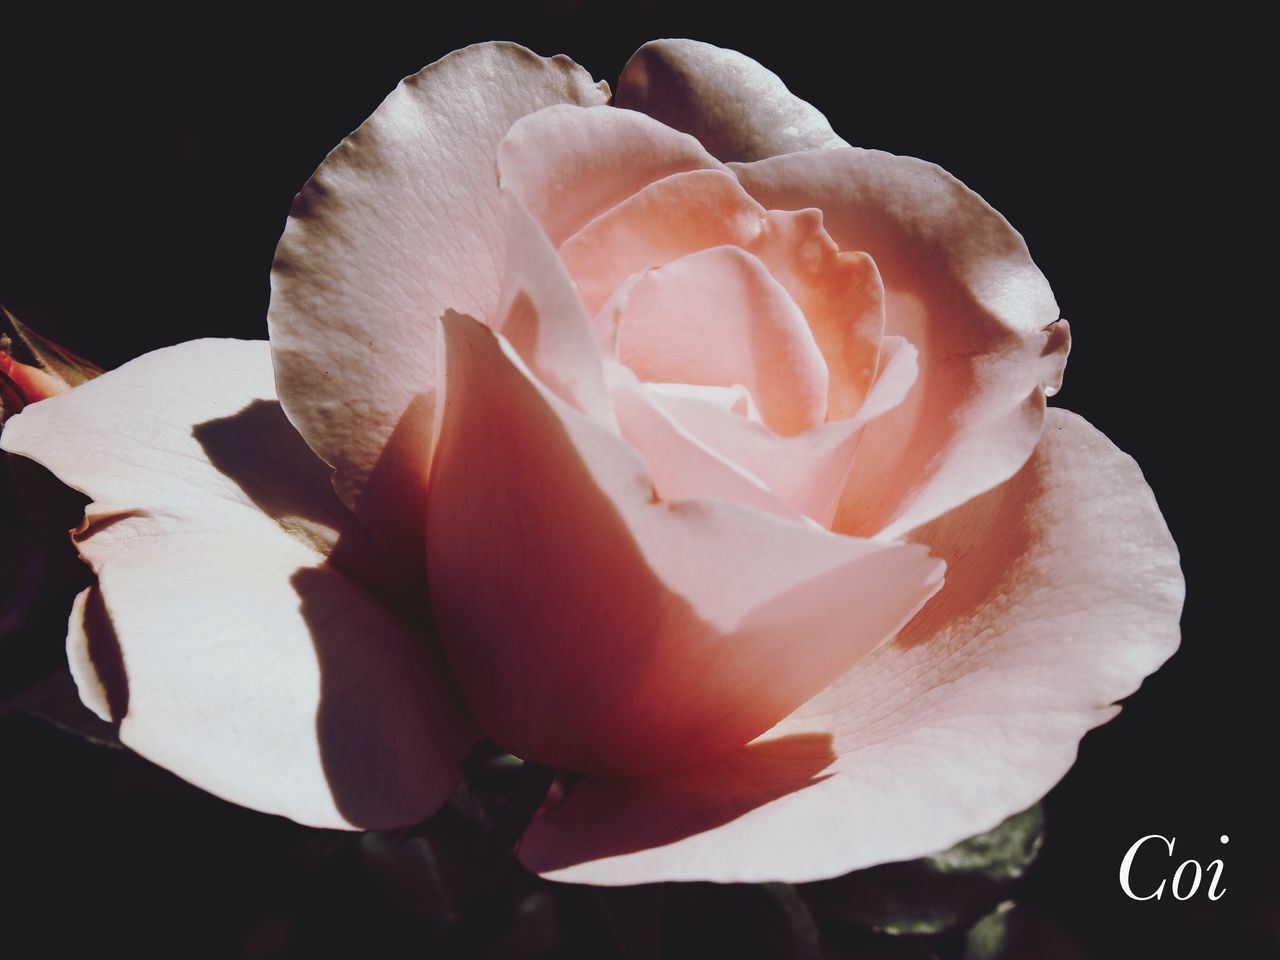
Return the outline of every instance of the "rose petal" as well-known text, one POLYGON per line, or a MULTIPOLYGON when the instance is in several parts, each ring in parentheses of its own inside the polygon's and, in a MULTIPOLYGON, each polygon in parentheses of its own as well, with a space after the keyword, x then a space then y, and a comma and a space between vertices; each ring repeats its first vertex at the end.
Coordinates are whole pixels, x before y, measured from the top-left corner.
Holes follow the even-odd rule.
POLYGON ((767 425, 781 434, 792 436, 825 421, 828 381, 826 364, 803 314, 787 292, 754 256, 737 247, 723 246, 695 253, 648 272, 629 290, 626 303, 619 313, 616 340, 617 357, 644 381, 705 384, 726 387, 741 384, 751 393, 767 425))
POLYGON ((733 174, 718 170, 701 170, 673 175, 651 184, 588 223, 560 247, 560 255, 577 286, 588 314, 595 317, 615 290, 631 275, 663 265, 687 255, 719 245, 748 246, 765 229, 765 210, 745 192, 733 174))
POLYGON ((848 419, 828 422, 796 436, 785 438, 727 407, 724 401, 696 395, 686 388, 676 393, 659 384, 645 385, 654 402, 672 417, 688 435, 759 480, 782 504, 826 527, 830 526, 864 427, 871 421, 904 401, 916 378, 916 351, 900 337, 885 337, 881 373, 856 414, 848 419))
MULTIPOLYGON (((618 364, 611 364, 609 370, 622 436, 644 459, 659 495, 668 500, 702 497, 719 497, 793 519, 800 519, 799 514, 781 502, 761 480, 692 435, 663 407, 660 399, 650 394, 650 388, 640 383, 632 371, 618 364)), ((731 413, 717 402, 699 398, 699 402, 715 402, 717 410, 731 413)), ((734 388, 703 388, 731 393, 734 388)), ((749 393, 739 387, 742 397, 749 399, 749 393)))
POLYGON ((617 428, 593 329, 560 259, 536 221, 513 194, 504 193, 507 254, 504 270, 503 292, 491 326, 502 333, 544 385, 561 398, 605 426, 617 428))
POLYGON ((741 385, 723 387, 694 384, 666 383, 646 384, 646 392, 665 398, 698 400, 708 403, 721 410, 735 413, 755 422, 759 422, 760 418, 750 393, 741 385))
POLYGON ((557 880, 597 884, 630 884, 669 880, 808 881, 934 852, 987 829, 1041 797, 1070 767, 1083 734, 1116 714, 1113 702, 1129 694, 1176 649, 1183 585, 1175 546, 1137 466, 1081 418, 1053 409, 1036 454, 1014 478, 919 531, 948 561, 948 584, 902 633, 744 752, 716 767, 681 776, 630 782, 584 781, 575 785, 564 805, 533 823, 520 845, 520 858, 533 869, 557 880), (827 736, 838 760, 826 767, 817 748, 827 736))
POLYGON ((467 747, 420 635, 326 557, 353 557, 353 570, 370 582, 386 583, 372 566, 362 528, 332 493, 328 470, 290 428, 274 397, 269 350, 265 342, 195 341, 149 354, 59 397, 32 406, 5 425, 3 449, 33 458, 94 499, 77 538, 80 551, 98 573, 99 586, 78 600, 69 632, 69 662, 88 706, 121 722, 120 739, 145 756, 225 799, 312 825, 382 827, 412 823, 434 811, 459 781, 458 759, 467 747))
POLYGON ((869 429, 862 441, 837 521, 837 530, 862 535, 899 536, 1008 478, 1026 461, 1040 436, 1045 399, 1060 379, 1070 339, 1047 283, 1031 261, 1022 238, 978 196, 936 166, 913 159, 851 148, 788 155, 734 168, 751 194, 771 209, 822 208, 827 230, 842 249, 864 250, 874 258, 887 292, 886 332, 906 336, 920 351, 920 382, 908 401, 869 429))
POLYGON ((691 766, 748 741, 888 636, 938 587, 942 567, 920 547, 840 537, 722 500, 661 501, 636 450, 556 398, 520 369, 518 357, 486 328, 471 319, 451 314, 444 321, 449 389, 431 484, 427 529, 431 603, 450 664, 480 725, 497 743, 520 756, 571 771, 626 774, 691 766))
POLYGON ((405 562, 421 562, 421 510, 433 418, 437 317, 449 307, 488 317, 498 300, 503 248, 495 158, 498 143, 517 118, 555 103, 601 104, 609 94, 568 58, 544 59, 513 43, 487 43, 454 52, 402 82, 363 125, 329 155, 296 199, 273 268, 269 325, 281 400, 289 417, 315 451, 335 468, 338 493, 405 562))
POLYGON ((776 75, 744 54, 695 40, 665 39, 647 43, 629 60, 620 77, 615 101, 618 106, 643 112, 676 129, 692 134, 714 155, 723 161, 749 161, 792 152, 845 145, 816 108, 793 95, 776 75))
POLYGON ((587 108, 558 104, 517 120, 499 145, 497 157, 501 185, 516 195, 535 217, 556 247, 594 218, 656 180, 678 173, 700 169, 724 169, 695 138, 670 128, 641 113, 604 106, 587 108))
POLYGON ((127 685, 120 740, 147 758, 222 798, 315 827, 383 829, 413 824, 438 810, 460 781, 458 762, 466 748, 442 692, 431 678, 420 634, 391 614, 368 593, 290 539, 247 540, 237 531, 187 530, 169 520, 153 523, 130 520, 114 524, 110 541, 96 535, 83 546, 98 572, 101 596, 117 637, 127 685))
POLYGON ((824 229, 822 213, 814 209, 795 212, 769 211, 764 231, 749 249, 768 269, 771 275, 786 289, 805 317, 830 372, 826 416, 830 421, 852 417, 864 399, 876 375, 880 345, 884 326, 884 293, 876 265, 867 254, 855 251, 841 252, 824 229))
MULTIPOLYGON (((327 470, 290 426, 276 401, 268 346, 264 341, 198 340, 149 353, 132 361, 108 378, 99 378, 9 421, 3 433, 3 448, 41 462, 66 484, 94 498, 93 513, 144 511, 243 528, 251 534, 285 532, 327 556, 339 539, 360 540, 363 528, 331 492, 327 470)), ((373 575, 373 569, 351 569, 353 576, 373 575)))
POLYGON ((819 210, 766 211, 722 168, 674 174, 652 183, 595 217, 564 242, 559 251, 597 330, 601 347, 610 349, 621 301, 628 297, 636 274, 723 244, 743 248, 757 257, 793 299, 807 320, 829 369, 828 417, 835 419, 851 416, 864 397, 875 372, 883 322, 883 292, 875 265, 864 252, 841 252, 825 230, 819 210))
POLYGON ((128 708, 128 685, 120 655, 119 642, 106 611, 100 591, 87 587, 74 598, 69 620, 66 647, 69 670, 83 704, 104 722, 111 722, 124 716, 128 708))

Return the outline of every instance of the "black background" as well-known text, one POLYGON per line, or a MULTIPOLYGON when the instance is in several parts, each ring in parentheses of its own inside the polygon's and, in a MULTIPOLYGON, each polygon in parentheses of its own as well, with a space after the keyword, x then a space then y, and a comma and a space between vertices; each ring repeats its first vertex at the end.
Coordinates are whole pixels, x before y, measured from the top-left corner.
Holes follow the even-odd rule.
MULTIPOLYGON (((922 12, 891 23, 857 10, 846 23, 805 5, 779 4, 769 15, 565 2, 404 17, 357 7, 340 20, 235 20, 194 14, 10 24, 3 37, 0 139, 0 300, 42 332, 110 368, 150 348, 207 335, 264 338, 270 259, 294 193, 331 147, 368 115, 400 78, 468 41, 514 38, 544 54, 564 52, 610 83, 637 45, 656 36, 692 36, 744 51, 780 74, 795 93, 817 105, 847 141, 936 161, 978 191, 1022 232, 1074 330, 1065 388, 1054 403, 1081 413, 1142 465, 1181 551, 1188 589, 1182 650, 1131 699, 1118 719, 1085 739, 1077 765, 1048 799, 1048 846, 1023 895, 1096 957, 1259 957, 1280 954, 1280 900, 1273 807, 1275 631, 1268 556, 1274 485, 1263 457, 1276 435, 1268 399, 1275 307, 1261 280, 1274 274, 1269 160, 1256 141, 1263 73, 1249 22, 1087 20, 1045 13, 1039 23, 937 19, 922 12), (1131 902, 1118 889, 1117 868, 1127 846, 1149 832, 1178 837, 1177 858, 1226 859, 1223 900, 1131 902)), ((127 951, 162 944, 180 956, 230 953, 256 923, 300 892, 296 828, 221 804, 138 762, 122 784, 116 760, 22 716, 0 718, 0 881, 14 888, 0 903, 1 940, 35 932, 49 944, 102 942, 127 951)))

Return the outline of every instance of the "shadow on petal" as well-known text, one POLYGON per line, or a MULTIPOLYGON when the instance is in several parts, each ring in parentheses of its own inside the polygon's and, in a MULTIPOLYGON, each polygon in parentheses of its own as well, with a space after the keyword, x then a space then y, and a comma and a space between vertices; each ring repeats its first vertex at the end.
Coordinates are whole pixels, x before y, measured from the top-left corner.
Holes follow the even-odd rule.
MULTIPOLYGON (((384 567, 395 569, 394 586, 398 595, 412 594, 424 610, 426 601, 425 532, 426 489, 434 442, 435 393, 421 393, 411 400, 389 437, 354 504, 355 514, 362 519, 374 538, 384 567)), ((366 549, 369 544, 355 544, 350 536, 344 536, 336 546, 330 561, 341 567, 360 560, 353 551, 366 549)))
POLYGON ((129 686, 119 641, 107 611, 100 591, 92 590, 87 598, 84 616, 88 655, 98 679, 104 690, 110 715, 113 721, 117 722, 127 714, 129 701, 129 686))
POLYGON ((574 785, 565 804, 533 823, 519 851, 520 859, 533 871, 544 874, 579 864, 667 845, 726 824, 766 804, 828 779, 823 773, 835 759, 831 736, 814 733, 757 741, 696 772, 644 780, 587 779, 574 785), (633 828, 621 836, 612 826, 625 821, 633 828))
POLYGON ((367 479, 357 505, 359 514, 371 526, 367 527, 341 502, 332 485, 332 470, 307 445, 288 420, 278 401, 257 400, 230 417, 199 423, 191 430, 212 465, 236 484, 253 503, 291 533, 325 553, 330 563, 418 618, 426 618, 424 524, 425 488, 432 446, 430 435, 423 439, 423 423, 429 435, 434 412, 434 395, 421 393, 406 410, 367 479), (420 464, 421 489, 411 489, 407 462, 420 464))
POLYGON ((291 579, 315 647, 321 688, 316 713, 316 727, 323 769, 337 809, 354 827, 383 829, 408 825, 434 813, 456 786, 457 776, 442 785, 442 770, 455 765, 470 743, 463 712, 448 687, 446 669, 427 631, 405 624, 382 607, 373 612, 363 598, 355 599, 326 568, 299 569, 291 579))
MULTIPOLYGON (((416 562, 400 563, 341 502, 331 484, 331 469, 312 452, 286 418, 278 402, 259 399, 232 416, 195 425, 193 433, 213 465, 287 532, 320 551, 314 565, 300 567, 289 577, 314 648, 320 688, 316 710, 316 729, 324 775, 339 813, 354 826, 372 828, 400 827, 429 815, 450 792, 457 779, 442 787, 441 772, 465 752, 467 723, 451 692, 426 611, 421 522, 402 518, 403 536, 417 538, 416 562)), ((431 418, 432 398, 424 394, 406 411, 366 485, 361 501, 382 497, 371 514, 389 519, 395 511, 421 518, 423 495, 393 487, 405 477, 404 457, 429 455, 430 443, 423 449, 416 429, 431 418)), ((425 486, 426 460, 421 471, 425 486)))
POLYGON ((192 434, 203 449, 213 467, 237 484, 249 499, 264 512, 276 519, 291 518, 325 524, 333 524, 336 504, 329 481, 330 468, 313 453, 287 419, 278 401, 261 399, 251 402, 233 416, 197 423, 192 428, 192 434))
POLYGON ((129 711, 129 680, 124 665, 121 646, 101 591, 91 587, 78 596, 72 607, 67 636, 67 661, 81 702, 103 721, 118 725, 129 711))

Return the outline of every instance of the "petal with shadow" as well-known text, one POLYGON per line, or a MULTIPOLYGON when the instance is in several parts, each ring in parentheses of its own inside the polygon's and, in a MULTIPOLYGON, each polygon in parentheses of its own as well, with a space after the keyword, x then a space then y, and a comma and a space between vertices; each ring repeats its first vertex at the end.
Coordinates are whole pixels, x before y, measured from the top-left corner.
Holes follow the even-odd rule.
POLYGON ((33 458, 93 499, 75 536, 81 553, 98 575, 98 585, 78 598, 68 636, 68 655, 77 684, 91 710, 120 722, 121 741, 180 776, 231 801, 321 827, 387 827, 412 823, 433 812, 456 786, 467 739, 429 640, 402 585, 331 488, 328 469, 293 431, 275 399, 268 345, 264 342, 198 340, 147 355, 10 419, 1 438, 4 449, 33 458))
POLYGON ((1072 765, 1081 736, 1116 715, 1115 701, 1127 696, 1177 648, 1184 586, 1175 545, 1136 464, 1079 417, 1054 409, 1035 454, 1015 477, 918 531, 948 562, 948 583, 899 635, 754 743, 752 750, 828 736, 833 761, 797 771, 790 763, 773 770, 740 754, 715 767, 672 777, 630 781, 582 780, 563 805, 532 823, 519 849, 525 865, 555 880, 607 885, 679 880, 804 882, 932 853, 986 830, 1043 796, 1072 765), (743 768, 754 771, 748 787, 741 784, 743 768))
POLYGON ((751 161, 785 153, 845 145, 816 108, 792 94, 775 74, 742 53, 695 40, 664 39, 647 42, 628 62, 620 76, 615 104, 643 112, 676 129, 692 134, 716 157, 725 161, 751 161))
POLYGON ((421 563, 421 515, 433 420, 430 399, 436 388, 437 318, 449 307, 487 317, 497 304, 504 251, 496 163, 497 145, 516 119, 555 103, 604 104, 609 94, 565 56, 545 59, 514 43, 484 43, 457 50, 402 82, 357 130, 331 152, 296 198, 275 258, 268 320, 280 398, 289 417, 319 456, 334 467, 337 491, 403 563, 421 563))
POLYGON ((564 403, 530 376, 511 347, 473 319, 447 313, 444 323, 449 388, 432 479, 426 532, 431 604, 450 665, 480 726, 506 750, 547 765, 578 772, 625 774, 689 767, 736 748, 763 731, 888 637, 938 588, 942 567, 923 547, 842 537, 721 499, 661 500, 642 459, 627 442, 564 403))

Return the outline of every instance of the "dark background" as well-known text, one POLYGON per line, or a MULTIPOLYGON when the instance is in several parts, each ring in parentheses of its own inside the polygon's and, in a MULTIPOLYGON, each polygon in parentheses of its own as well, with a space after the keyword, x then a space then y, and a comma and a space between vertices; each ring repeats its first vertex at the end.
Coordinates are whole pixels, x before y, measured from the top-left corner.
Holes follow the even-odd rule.
MULTIPOLYGON (((691 36, 742 50, 779 73, 795 93, 817 105, 847 141, 936 161, 979 192, 1023 233, 1073 329, 1075 346, 1058 404, 1082 414, 1141 463, 1181 551, 1188 590, 1182 650, 1131 699, 1118 719, 1085 739, 1077 765, 1047 800, 1047 846, 1022 895, 1095 957, 1259 957, 1280 955, 1280 885, 1275 868, 1275 643, 1267 544, 1275 484, 1262 457, 1276 430, 1263 389, 1271 374, 1274 297, 1263 295, 1261 277, 1274 274, 1265 155, 1254 138, 1263 73, 1247 22, 1088 20, 1045 14, 1043 22, 939 20, 922 12, 892 23, 858 11, 844 24, 803 5, 779 4, 766 20, 742 7, 719 14, 651 6, 558 3, 418 16, 378 15, 361 4, 341 20, 239 21, 170 12, 162 19, 76 18, 7 26, 0 65, 0 300, 39 330, 108 368, 155 347, 206 335, 264 338, 270 261, 293 195, 329 149, 369 114, 400 78, 468 41, 514 38, 544 54, 565 52, 611 84, 636 46, 656 36, 691 36), (1224 899, 1134 903, 1119 891, 1117 866, 1130 843, 1149 832, 1177 837, 1177 858, 1225 859, 1224 899)), ((99 941, 128 951, 162 945, 183 956, 229 953, 258 924, 307 892, 298 829, 200 796, 158 769, 83 744, 24 716, 0 716, 0 847, 0 940, 34 932, 52 943, 99 941)), ((0 661, 14 678, 58 659, 58 643, 0 661)), ((50 599, 50 623, 66 614, 50 599)))

